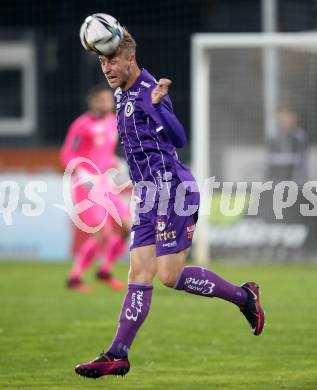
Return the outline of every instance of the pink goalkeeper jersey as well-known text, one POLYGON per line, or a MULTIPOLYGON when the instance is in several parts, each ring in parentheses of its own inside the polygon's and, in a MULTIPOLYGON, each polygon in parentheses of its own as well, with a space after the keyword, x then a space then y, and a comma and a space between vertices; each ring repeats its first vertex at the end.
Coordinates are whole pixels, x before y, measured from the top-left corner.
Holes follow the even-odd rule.
MULTIPOLYGON (((116 165, 115 151, 118 140, 117 123, 115 115, 111 113, 102 119, 95 117, 92 113, 88 112, 80 116, 71 124, 61 151, 61 157, 62 163, 66 166, 73 158, 80 157, 84 157, 92 161, 99 169, 101 173, 105 172, 110 168, 116 165)), ((93 168, 85 164, 85 168, 94 172, 93 168)))

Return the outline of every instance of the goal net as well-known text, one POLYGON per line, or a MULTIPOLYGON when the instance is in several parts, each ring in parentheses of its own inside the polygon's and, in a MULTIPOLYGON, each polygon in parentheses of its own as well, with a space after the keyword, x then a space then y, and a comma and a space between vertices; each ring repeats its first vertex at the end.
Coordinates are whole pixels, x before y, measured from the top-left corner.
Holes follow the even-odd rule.
MULTIPOLYGON (((254 181, 265 182, 269 180, 295 180, 300 187, 305 181, 314 179, 316 170, 316 162, 317 94, 317 33, 268 33, 266 34, 196 34, 192 36, 191 60, 192 148, 192 163, 194 172, 202 190, 207 178, 214 177, 217 182, 232 182, 235 189, 238 182, 246 182, 248 190, 254 181), (286 126, 299 128, 298 137, 302 137, 302 153, 296 157, 297 150, 286 144, 282 127, 286 126), (297 174, 289 172, 291 164, 287 161, 297 157, 302 159, 297 166, 297 174)), ((243 238, 239 241, 240 231, 237 227, 237 218, 243 226, 242 218, 245 208, 241 207, 240 216, 236 214, 234 220, 223 215, 217 206, 221 191, 214 193, 211 200, 210 193, 203 195, 202 211, 196 237, 196 258, 205 260, 216 251, 216 255, 225 247, 230 249, 229 254, 242 247, 250 252, 250 248, 256 249, 253 254, 259 249, 256 244, 243 238), (212 213, 207 216, 206 209, 212 213)), ((261 241, 261 248, 281 246, 284 242, 272 243, 272 237, 261 241)), ((266 224, 261 227, 263 235, 270 233, 271 225, 266 224)), ((299 246, 303 247, 307 246, 308 230, 304 238, 299 246)), ((227 187, 220 184, 223 198, 227 187)), ((239 194, 235 192, 236 201, 239 194)), ((298 221, 297 225, 304 222, 298 221)))

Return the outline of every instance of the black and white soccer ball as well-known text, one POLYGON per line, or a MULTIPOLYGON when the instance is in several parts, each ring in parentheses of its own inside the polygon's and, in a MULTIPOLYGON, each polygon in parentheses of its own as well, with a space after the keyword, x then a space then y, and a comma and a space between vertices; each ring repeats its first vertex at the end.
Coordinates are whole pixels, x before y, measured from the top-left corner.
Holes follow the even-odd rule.
POLYGON ((97 13, 87 17, 81 26, 80 31, 80 39, 83 46, 86 50, 93 52, 99 55, 104 55, 108 56, 113 54, 117 49, 121 41, 123 34, 123 30, 119 22, 115 18, 110 15, 102 13, 97 13))

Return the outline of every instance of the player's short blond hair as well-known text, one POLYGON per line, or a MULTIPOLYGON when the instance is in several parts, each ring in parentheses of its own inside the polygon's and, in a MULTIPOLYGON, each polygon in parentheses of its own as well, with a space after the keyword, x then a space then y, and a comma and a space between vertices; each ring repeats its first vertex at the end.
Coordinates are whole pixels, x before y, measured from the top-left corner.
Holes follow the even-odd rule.
POLYGON ((118 48, 118 51, 121 51, 126 50, 132 53, 135 53, 136 49, 136 42, 135 40, 125 27, 123 27, 123 36, 118 48))

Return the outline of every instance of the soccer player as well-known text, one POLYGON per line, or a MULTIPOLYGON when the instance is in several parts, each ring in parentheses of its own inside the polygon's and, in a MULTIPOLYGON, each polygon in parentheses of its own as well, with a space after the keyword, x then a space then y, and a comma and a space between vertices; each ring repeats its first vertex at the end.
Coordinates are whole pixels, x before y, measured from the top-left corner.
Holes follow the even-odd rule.
POLYGON ((251 326, 254 335, 261 335, 264 323, 264 313, 259 302, 259 288, 255 282, 247 282, 240 287, 232 284, 209 270, 194 266, 184 266, 188 252, 192 244, 192 239, 197 217, 197 210, 199 203, 199 194, 192 174, 178 159, 175 148, 183 147, 186 141, 185 132, 175 115, 168 93, 171 81, 167 79, 161 79, 157 82, 147 70, 140 69, 136 61, 136 42, 126 29, 117 52, 110 57, 100 56, 101 68, 110 86, 116 89, 118 127, 120 139, 124 146, 131 179, 134 184, 139 200, 139 213, 134 216, 131 234, 129 283, 122 307, 116 334, 109 348, 93 361, 75 366, 75 372, 86 377, 95 378, 106 375, 124 375, 129 371, 130 365, 128 358, 129 349, 140 327, 147 317, 150 308, 153 288, 152 282, 156 274, 164 285, 173 289, 210 298, 216 297, 230 302, 240 310, 251 326), (188 206, 196 208, 196 212, 187 215, 179 210, 189 210, 188 206))
MULTIPOLYGON (((113 112, 114 102, 112 91, 104 86, 96 86, 92 88, 88 96, 88 111, 75 120, 70 127, 61 151, 61 160, 65 167, 73 158, 82 157, 88 159, 92 164, 81 163, 77 165, 72 179, 73 189, 73 198, 76 204, 87 199, 92 187, 99 192, 101 197, 105 191, 110 189, 111 185, 104 174, 107 170, 118 166, 118 160, 115 154, 118 139, 117 124, 116 118, 113 112), (78 185, 78 180, 91 173, 90 178, 85 183, 78 185), (93 163, 99 170, 99 174, 94 170, 93 163)), ((107 210, 100 204, 95 204, 79 215, 83 222, 92 227, 98 226, 105 219, 105 226, 94 235, 88 236, 79 249, 67 282, 67 288, 83 292, 92 292, 91 286, 84 284, 82 280, 83 273, 93 262, 99 256, 103 257, 103 261, 97 274, 97 279, 115 290, 121 290, 126 286, 123 282, 114 278, 111 273, 112 264, 124 253, 126 247, 125 240, 128 235, 131 226, 129 208, 119 195, 110 194, 117 210, 123 222, 121 227, 107 214, 107 210)))

